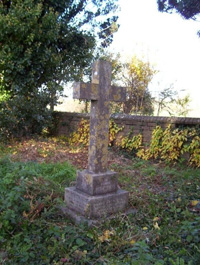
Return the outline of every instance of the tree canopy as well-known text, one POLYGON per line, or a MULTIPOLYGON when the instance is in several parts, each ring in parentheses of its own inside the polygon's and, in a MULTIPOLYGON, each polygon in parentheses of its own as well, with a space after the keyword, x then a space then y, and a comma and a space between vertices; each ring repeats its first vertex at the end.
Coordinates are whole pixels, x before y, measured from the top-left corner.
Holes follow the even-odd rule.
POLYGON ((179 13, 185 18, 188 19, 192 18, 195 19, 195 16, 199 14, 200 12, 200 1, 198 0, 158 0, 158 6, 160 11, 171 12, 175 10, 179 13))
POLYGON ((13 120, 16 124, 16 119, 20 112, 23 121, 29 119, 29 123, 33 123, 39 120, 45 121, 43 113, 45 113, 47 104, 55 104, 57 90, 58 91, 62 90, 62 82, 67 82, 79 78, 84 74, 84 70, 90 65, 94 55, 94 51, 97 46, 107 47, 112 42, 113 32, 117 30, 117 17, 114 13, 117 8, 117 0, 29 0, 1 0, 0 5, 0 94, 10 96, 6 103, 1 100, 0 109, 1 123, 4 116, 8 114, 7 109, 11 112, 15 110, 16 114, 13 120), (31 121, 31 112, 36 112, 37 108, 39 113, 35 113, 35 119, 31 121), (35 110, 30 110, 30 106, 35 107, 35 110), (42 108, 37 104, 43 104, 42 108), (29 113, 28 117, 25 113, 29 113))
POLYGON ((133 114, 152 115, 154 110, 153 102, 153 98, 148 88, 154 76, 158 72, 154 68, 149 62, 134 56, 126 60, 122 60, 120 57, 120 54, 115 54, 109 53, 111 54, 105 54, 102 58, 107 60, 111 62, 113 71, 112 72, 112 83, 115 85, 120 85, 126 87, 126 102, 122 103, 112 103, 112 112, 123 112, 127 114, 133 114))
MULTIPOLYGON (((198 15, 200 14, 200 1, 198 0, 157 0, 158 6, 159 11, 171 13, 175 11, 176 12, 186 19, 192 19, 196 20, 198 15)), ((200 30, 198 33, 199 37, 200 35, 200 30)))
POLYGON ((3 0, 0 4, 0 72, 4 75, 5 87, 14 94, 20 91, 29 91, 35 88, 44 85, 48 85, 48 82, 68 81, 77 76, 88 64, 92 58, 95 45, 95 37, 98 36, 101 41, 101 45, 106 46, 112 41, 112 32, 118 17, 109 14, 116 8, 115 4, 117 0, 108 0, 104 1, 100 0, 83 0, 79 1, 73 0, 35 0, 16 1, 3 0))
POLYGON ((153 114, 153 102, 152 97, 148 89, 148 87, 156 71, 150 63, 142 60, 134 56, 133 56, 130 61, 124 64, 122 68, 122 75, 121 77, 125 86, 127 87, 127 101, 123 103, 123 109, 124 113, 128 113, 143 114, 149 115, 153 114))

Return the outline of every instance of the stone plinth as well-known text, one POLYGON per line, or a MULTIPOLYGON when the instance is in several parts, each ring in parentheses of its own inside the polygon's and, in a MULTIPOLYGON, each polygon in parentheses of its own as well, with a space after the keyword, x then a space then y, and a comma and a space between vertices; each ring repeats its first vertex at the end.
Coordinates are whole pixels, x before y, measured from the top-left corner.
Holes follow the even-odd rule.
POLYGON ((100 195, 117 191, 117 187, 118 183, 117 178, 117 173, 112 171, 107 171, 104 173, 93 173, 88 170, 83 170, 85 171, 79 171, 77 172, 76 189, 77 189, 86 193, 89 195, 100 195))
POLYGON ((101 195, 92 196, 85 193, 79 190, 78 191, 75 187, 71 187, 69 188, 65 188, 65 201, 67 204, 67 208, 69 208, 69 212, 66 208, 65 213, 69 215, 75 219, 77 219, 76 215, 86 217, 84 218, 92 219, 96 219, 106 217, 113 214, 124 211, 127 208, 128 204, 128 192, 120 189, 116 190, 118 192, 101 195))

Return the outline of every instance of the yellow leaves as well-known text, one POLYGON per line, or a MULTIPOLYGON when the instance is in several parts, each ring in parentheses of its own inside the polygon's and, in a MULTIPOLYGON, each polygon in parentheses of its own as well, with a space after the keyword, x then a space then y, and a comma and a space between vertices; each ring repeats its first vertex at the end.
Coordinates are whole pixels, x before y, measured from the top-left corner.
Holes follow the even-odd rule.
MULTIPOLYGON (((117 239, 114 237, 113 236, 117 233, 113 230, 105 230, 102 234, 102 235, 98 237, 99 241, 102 243, 107 242, 111 242, 112 239, 113 240, 115 241, 112 241, 112 243, 117 243, 119 239, 119 238, 117 239)), ((132 238, 128 238, 126 239, 120 238, 120 243, 122 245, 133 245, 137 242, 135 238, 133 236, 132 238)), ((148 229, 146 226, 146 230, 148 229)))
MULTIPOLYGON (((158 216, 154 217, 152 221, 153 221, 153 228, 157 230, 160 230, 159 221, 160 221, 160 217, 156 217, 158 216)), ((143 231, 147 231, 148 230, 148 226, 147 228, 146 226, 142 228, 143 231)))
POLYGON ((123 127, 118 127, 118 125, 112 120, 110 121, 109 122, 109 146, 112 146, 113 143, 116 138, 117 133, 125 128, 123 127))
POLYGON ((134 245, 136 242, 133 238, 130 242, 131 245, 134 245))
POLYGON ((156 221, 153 225, 155 229, 160 230, 160 228, 157 222, 156 221))
POLYGON ((124 150, 125 149, 130 152, 134 149, 137 150, 141 147, 142 143, 142 135, 140 134, 138 135, 136 135, 131 138, 129 138, 129 136, 123 138, 121 142, 121 146, 124 150))
POLYGON ((23 212, 23 216, 24 218, 28 218, 29 216, 29 214, 24 211, 23 212))
POLYGON ((111 230, 105 230, 103 233, 103 235, 98 237, 98 239, 102 242, 109 241, 111 237, 111 236, 115 234, 115 231, 113 230, 109 231, 111 230))
POLYGON ((200 202, 200 201, 196 200, 192 200, 190 203, 191 206, 194 207, 200 202))
POLYGON ((149 148, 145 149, 140 147, 136 155, 144 160, 155 159, 159 158, 167 162, 174 162, 178 161, 182 154, 186 154, 190 155, 189 164, 194 165, 197 167, 200 167, 200 137, 198 136, 198 132, 194 129, 173 129, 171 125, 170 125, 163 131, 160 126, 156 126, 152 133, 151 142, 149 148))
POLYGON ((68 139, 69 144, 73 146, 74 145, 76 146, 81 143, 82 145, 87 146, 89 143, 89 122, 86 120, 81 120, 81 121, 78 127, 77 131, 73 132, 68 139))
POLYGON ((154 217, 153 222, 153 226, 156 230, 160 230, 160 228, 158 224, 158 221, 160 221, 160 218, 158 217, 154 217))

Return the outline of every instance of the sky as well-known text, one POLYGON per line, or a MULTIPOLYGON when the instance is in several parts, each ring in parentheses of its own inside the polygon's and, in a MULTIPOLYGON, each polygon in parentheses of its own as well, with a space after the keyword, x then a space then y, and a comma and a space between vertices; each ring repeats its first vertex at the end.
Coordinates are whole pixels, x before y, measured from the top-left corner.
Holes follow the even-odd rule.
MULTIPOLYGON (((120 25, 118 32, 114 34, 114 38, 110 48, 112 52, 120 52, 122 57, 129 58, 134 55, 145 60, 148 60, 159 72, 154 78, 152 83, 149 88, 153 95, 157 95, 159 91, 169 87, 172 83, 175 90, 179 91, 180 97, 189 94, 191 99, 189 117, 200 117, 200 39, 197 35, 197 31, 200 30, 200 16, 199 21, 187 20, 183 19, 179 14, 169 14, 159 12, 157 6, 157 0, 119 0, 120 9, 118 22, 120 25)), ((71 102, 66 105, 71 109, 74 104, 71 102)), ((62 109, 61 105, 58 109, 62 109)))
POLYGON ((159 12, 157 6, 157 0, 119 0, 119 4, 121 8, 119 15, 119 21, 120 27, 117 33, 115 33, 111 49, 113 51, 119 52, 127 58, 134 55, 135 55, 150 61, 159 72, 155 77, 149 89, 155 94, 159 91, 167 87, 171 84, 174 84, 174 88, 179 91, 180 95, 190 94, 191 101, 190 106, 191 112, 190 110, 189 116, 200 117, 200 39, 197 35, 197 31, 200 30, 200 16, 199 21, 187 20, 183 19, 179 14, 169 14, 159 12))

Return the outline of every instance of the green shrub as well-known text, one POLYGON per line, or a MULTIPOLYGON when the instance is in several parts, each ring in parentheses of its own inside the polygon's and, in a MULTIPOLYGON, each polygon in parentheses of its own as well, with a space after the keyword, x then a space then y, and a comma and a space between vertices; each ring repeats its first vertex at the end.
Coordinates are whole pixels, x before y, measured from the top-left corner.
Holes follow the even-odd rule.
POLYGON ((49 99, 48 95, 43 92, 38 93, 34 93, 28 96, 20 95, 19 97, 18 95, 8 99, 0 102, 0 141, 4 139, 10 140, 12 138, 27 136, 30 136, 34 134, 41 134, 44 128, 50 127, 52 120, 52 115, 51 111, 47 107, 48 102, 49 104, 49 99))

